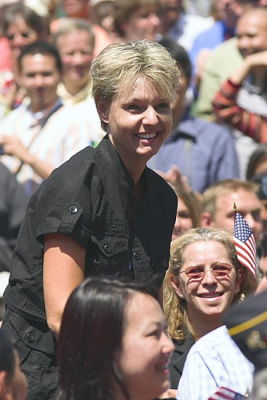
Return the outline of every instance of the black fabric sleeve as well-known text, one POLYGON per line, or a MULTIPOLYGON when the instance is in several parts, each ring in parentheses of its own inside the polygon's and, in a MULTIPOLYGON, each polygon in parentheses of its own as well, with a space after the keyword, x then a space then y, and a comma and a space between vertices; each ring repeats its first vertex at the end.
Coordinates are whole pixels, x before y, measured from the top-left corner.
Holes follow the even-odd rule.
POLYGON ((78 156, 76 161, 65 165, 65 166, 55 170, 50 177, 44 184, 39 194, 39 198, 37 202, 37 211, 39 216, 36 237, 40 238, 49 233, 60 233, 71 236, 79 243, 85 247, 90 240, 92 219, 91 216, 91 186, 93 174, 97 173, 97 168, 95 164, 86 162, 84 159, 80 160, 78 156))

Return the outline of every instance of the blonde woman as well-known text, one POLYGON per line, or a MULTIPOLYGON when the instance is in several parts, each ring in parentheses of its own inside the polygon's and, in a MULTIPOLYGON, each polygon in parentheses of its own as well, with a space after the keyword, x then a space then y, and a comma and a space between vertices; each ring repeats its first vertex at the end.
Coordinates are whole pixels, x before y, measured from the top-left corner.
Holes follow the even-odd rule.
POLYGON ((172 242, 170 265, 164 281, 164 307, 168 322, 168 330, 175 343, 175 351, 171 363, 171 387, 176 389, 181 375, 187 354, 194 342, 208 333, 223 325, 223 316, 233 302, 237 301, 255 289, 255 281, 248 271, 238 262, 232 237, 229 233, 213 228, 197 228, 187 232, 172 242))
POLYGON ((158 273, 161 282, 168 264, 171 236, 176 215, 177 199, 175 194, 166 182, 146 166, 147 161, 157 152, 171 130, 172 122, 171 103, 175 95, 179 81, 179 69, 167 50, 155 42, 144 41, 112 45, 106 48, 92 64, 93 94, 102 125, 107 134, 96 148, 87 147, 56 170, 51 175, 31 199, 18 240, 12 268, 10 284, 7 289, 5 299, 7 308, 4 325, 21 345, 20 349, 24 356, 22 366, 29 379, 29 400, 51 400, 57 396, 56 367, 56 337, 59 331, 63 310, 70 293, 89 275, 115 275, 145 281, 158 273))

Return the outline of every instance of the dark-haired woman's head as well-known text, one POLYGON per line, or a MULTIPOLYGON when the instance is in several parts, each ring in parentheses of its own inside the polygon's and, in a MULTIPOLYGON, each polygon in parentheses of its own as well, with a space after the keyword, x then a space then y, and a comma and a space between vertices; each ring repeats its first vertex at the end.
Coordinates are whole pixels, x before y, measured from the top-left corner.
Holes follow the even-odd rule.
POLYGON ((121 281, 104 278, 92 278, 83 282, 72 294, 67 303, 63 316, 59 340, 58 360, 59 364, 59 378, 62 400, 91 399, 151 399, 157 397, 168 388, 169 383, 167 369, 168 359, 173 349, 173 345, 165 332, 165 320, 159 303, 157 299, 157 288, 140 283, 121 281))
POLYGON ((23 4, 18 2, 7 7, 4 14, 2 22, 2 27, 3 35, 8 39, 9 43, 14 59, 18 57, 23 47, 37 40, 44 40, 48 37, 49 31, 49 26, 47 20, 36 13, 30 8, 23 4))
POLYGON ((25 400, 27 395, 27 385, 26 378, 24 374, 20 368, 18 355, 11 340, 8 332, 4 329, 0 327, 0 400, 25 400))

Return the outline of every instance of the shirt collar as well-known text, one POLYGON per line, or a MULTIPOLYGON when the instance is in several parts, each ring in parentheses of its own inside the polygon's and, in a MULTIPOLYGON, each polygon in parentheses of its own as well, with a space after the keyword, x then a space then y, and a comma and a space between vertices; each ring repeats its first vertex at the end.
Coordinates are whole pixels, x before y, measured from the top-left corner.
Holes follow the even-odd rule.
POLYGON ((196 129, 195 123, 196 119, 191 117, 187 117, 189 118, 185 120, 180 122, 174 130, 173 132, 166 142, 167 143, 173 142, 184 136, 190 137, 193 141, 197 140, 198 133, 198 129, 196 129))
POLYGON ((88 83, 81 91, 74 95, 70 94, 63 83, 60 83, 58 86, 58 94, 64 101, 69 102, 73 104, 79 103, 81 101, 85 100, 91 93, 92 87, 92 83, 90 80, 88 83))
POLYGON ((28 111, 31 115, 33 120, 33 125, 37 124, 43 126, 51 115, 61 107, 63 106, 62 100, 58 98, 57 99, 53 106, 43 110, 37 112, 33 112, 31 109, 31 107, 29 103, 27 106, 28 111))

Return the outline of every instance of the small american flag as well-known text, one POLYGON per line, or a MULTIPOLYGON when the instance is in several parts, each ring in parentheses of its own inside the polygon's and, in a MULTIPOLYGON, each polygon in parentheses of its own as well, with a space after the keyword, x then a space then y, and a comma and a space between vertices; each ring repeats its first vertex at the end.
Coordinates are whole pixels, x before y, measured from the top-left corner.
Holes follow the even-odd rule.
POLYGON ((242 400, 247 399, 247 397, 228 388, 224 387, 219 387, 215 393, 213 394, 215 395, 210 396, 208 400, 242 400))
POLYGON ((237 257, 240 263, 251 271, 254 277, 256 277, 256 245, 252 229, 249 226, 243 217, 240 213, 236 212, 235 214, 234 227, 234 235, 233 237, 237 255, 237 257))

